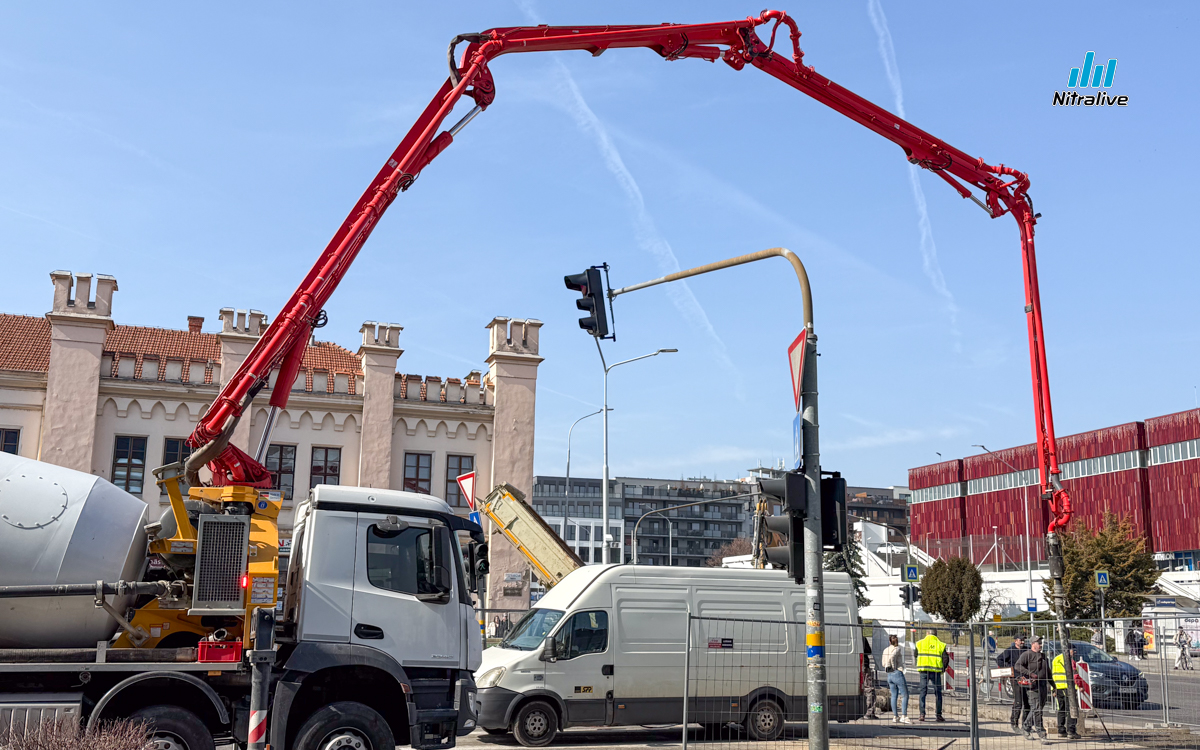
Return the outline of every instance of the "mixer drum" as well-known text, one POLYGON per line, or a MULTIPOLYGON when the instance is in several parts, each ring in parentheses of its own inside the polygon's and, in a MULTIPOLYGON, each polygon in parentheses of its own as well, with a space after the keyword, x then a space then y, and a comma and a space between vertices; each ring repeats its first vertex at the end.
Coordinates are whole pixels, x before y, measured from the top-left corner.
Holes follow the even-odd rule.
MULTIPOLYGON (((146 503, 100 477, 0 452, 0 585, 74 584, 139 580, 146 556, 146 503)), ((70 597, 0 599, 0 647, 90 647, 113 636, 118 625, 105 611, 94 606, 93 597, 70 597)), ((123 612, 132 602, 132 597, 108 598, 117 610, 123 612)))

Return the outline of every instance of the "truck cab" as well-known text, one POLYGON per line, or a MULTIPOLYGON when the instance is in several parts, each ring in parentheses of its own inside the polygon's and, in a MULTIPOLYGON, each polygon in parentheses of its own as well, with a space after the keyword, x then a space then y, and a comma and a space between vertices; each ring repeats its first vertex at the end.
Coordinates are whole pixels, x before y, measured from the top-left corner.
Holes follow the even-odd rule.
POLYGON ((288 651, 274 702, 275 714, 295 716, 271 738, 291 743, 309 711, 327 694, 336 694, 339 700, 357 699, 387 719, 397 740, 407 737, 414 747, 444 747, 475 727, 475 689, 471 674, 481 664, 482 642, 469 592, 472 575, 461 552, 460 532, 482 540, 480 527, 455 515, 443 500, 418 493, 367 488, 320 485, 298 506, 283 606, 281 652, 288 651))

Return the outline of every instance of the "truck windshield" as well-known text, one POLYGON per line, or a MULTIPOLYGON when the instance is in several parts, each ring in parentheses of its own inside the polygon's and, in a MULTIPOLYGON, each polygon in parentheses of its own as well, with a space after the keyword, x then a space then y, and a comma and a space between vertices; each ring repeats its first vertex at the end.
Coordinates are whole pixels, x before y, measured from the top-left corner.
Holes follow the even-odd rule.
POLYGON ((564 614, 562 611, 539 608, 531 610, 519 620, 512 630, 500 643, 499 647, 527 651, 533 650, 539 646, 564 614))

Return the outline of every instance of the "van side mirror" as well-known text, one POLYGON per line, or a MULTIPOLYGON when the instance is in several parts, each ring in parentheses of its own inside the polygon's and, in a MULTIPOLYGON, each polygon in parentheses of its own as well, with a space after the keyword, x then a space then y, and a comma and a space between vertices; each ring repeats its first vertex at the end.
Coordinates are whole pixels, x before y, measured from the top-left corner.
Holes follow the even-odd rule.
POLYGON ((543 642, 541 654, 539 656, 539 660, 545 662, 556 662, 557 658, 556 643, 553 637, 547 636, 543 642))

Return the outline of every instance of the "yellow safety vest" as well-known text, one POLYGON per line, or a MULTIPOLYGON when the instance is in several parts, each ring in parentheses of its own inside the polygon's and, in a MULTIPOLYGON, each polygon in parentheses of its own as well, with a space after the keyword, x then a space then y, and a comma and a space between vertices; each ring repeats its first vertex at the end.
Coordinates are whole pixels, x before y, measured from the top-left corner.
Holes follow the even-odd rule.
POLYGON ((1063 655, 1059 654, 1052 660, 1052 675, 1056 689, 1061 690, 1066 690, 1067 686, 1067 675, 1063 655))
POLYGON ((917 656, 916 664, 918 672, 943 672, 942 655, 947 650, 947 645, 931 634, 917 642, 916 647, 917 656))

